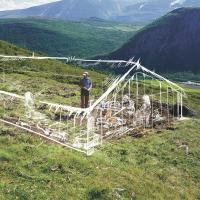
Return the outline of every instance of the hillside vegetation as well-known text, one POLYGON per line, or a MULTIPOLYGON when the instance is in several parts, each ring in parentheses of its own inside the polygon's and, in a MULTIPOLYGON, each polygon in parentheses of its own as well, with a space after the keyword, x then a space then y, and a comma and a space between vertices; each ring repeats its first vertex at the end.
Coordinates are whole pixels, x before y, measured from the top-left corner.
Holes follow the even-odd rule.
POLYGON ((119 49, 108 56, 109 58, 122 59, 128 59, 132 57, 136 59, 140 58, 142 63, 147 67, 155 70, 159 72, 164 72, 166 73, 190 71, 195 73, 200 72, 200 59, 199 55, 200 47, 200 39, 199 35, 200 29, 200 8, 181 8, 173 11, 149 25, 145 27, 136 34, 125 44, 119 49))
MULTIPOLYGON (((89 200, 102 199, 100 200, 123 199, 151 200, 168 199, 178 200, 183 199, 187 199, 191 200, 200 198, 200 162, 199 158, 200 152, 199 148, 200 142, 199 129, 200 131, 200 118, 197 116, 196 118, 184 121, 177 122, 166 130, 148 130, 143 138, 136 138, 129 136, 125 137, 119 140, 112 140, 105 143, 89 158, 84 155, 48 142, 35 136, 23 131, 0 123, 0 199, 5 200, 13 199, 28 200, 36 199, 63 200, 85 199, 89 200), (185 148, 181 145, 187 145, 189 149, 189 153, 187 155, 185 148)), ((0 72, 0 89, 21 94, 28 90, 34 93, 34 94, 44 88, 39 98, 44 98, 62 103, 69 103, 74 99, 63 97, 66 88, 75 93, 75 98, 79 98, 77 82, 80 78, 64 77, 64 75, 79 75, 84 70, 77 67, 68 65, 55 61, 18 61, 10 62, 0 62, 1 71, 0 72), (54 73, 60 73, 59 79, 54 73)), ((199 99, 200 97, 200 90, 188 90, 186 92, 188 97, 185 100, 185 104, 200 111, 199 99)), ((29 55, 30 52, 4 42, 0 41, 0 53, 9 53, 14 55, 23 53, 29 55)), ((95 85, 99 83, 99 79, 103 79, 105 75, 95 72, 90 72, 95 85)), ((100 93, 96 88, 93 93, 100 93)))
POLYGON ((26 19, 0 19, 0 39, 8 41, 21 47, 26 48, 33 51, 39 51, 46 54, 54 56, 65 56, 88 57, 92 57, 98 55, 109 53, 117 49, 129 39, 135 32, 141 28, 141 26, 137 26, 104 21, 105 20, 94 19, 77 22, 72 22, 53 20, 28 18, 26 19))
MULTIPOLYGON (((1 80, 1 88, 9 92, 13 92, 22 95, 26 92, 29 91, 35 94, 39 93, 38 99, 45 99, 57 103, 61 103, 70 104, 75 103, 74 107, 75 106, 79 106, 80 93, 79 84, 80 79, 83 73, 86 69, 78 67, 74 65, 65 64, 61 62, 57 61, 47 60, 17 60, 13 61, 0 61, 0 71, 2 75, 1 80), (70 95, 67 97, 65 96, 70 95), (74 96, 71 98, 69 97, 74 96)), ((0 54, 19 55, 23 55, 32 56, 31 52, 27 50, 19 48, 18 47, 3 41, 0 41, 0 54)), ((98 73, 94 71, 87 70, 92 78, 94 79, 93 81, 94 89, 92 94, 92 98, 97 97, 102 89, 102 81, 106 76, 100 72, 98 73)))

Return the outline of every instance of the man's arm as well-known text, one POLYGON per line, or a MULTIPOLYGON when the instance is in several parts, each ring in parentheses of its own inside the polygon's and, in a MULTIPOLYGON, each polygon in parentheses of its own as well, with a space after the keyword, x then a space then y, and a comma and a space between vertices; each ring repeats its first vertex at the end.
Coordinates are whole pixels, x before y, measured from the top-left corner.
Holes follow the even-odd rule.
POLYGON ((92 81, 90 79, 90 88, 89 86, 88 90, 89 92, 92 88, 92 81))
POLYGON ((80 88, 83 88, 83 85, 82 78, 79 83, 80 88))

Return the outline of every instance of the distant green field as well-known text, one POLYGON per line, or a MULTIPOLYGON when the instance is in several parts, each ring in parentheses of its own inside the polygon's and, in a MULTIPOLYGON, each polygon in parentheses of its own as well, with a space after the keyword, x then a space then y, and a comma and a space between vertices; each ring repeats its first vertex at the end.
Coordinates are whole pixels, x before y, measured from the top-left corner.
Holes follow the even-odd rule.
POLYGON ((49 55, 60 56, 92 57, 97 55, 106 54, 118 48, 126 42, 129 38, 133 36, 135 32, 141 28, 141 26, 124 24, 113 22, 109 22, 101 20, 95 19, 86 21, 74 22, 70 22, 54 20, 27 18, 29 19, 0 19, 0 39, 10 42, 24 48, 34 51, 45 53, 49 55))

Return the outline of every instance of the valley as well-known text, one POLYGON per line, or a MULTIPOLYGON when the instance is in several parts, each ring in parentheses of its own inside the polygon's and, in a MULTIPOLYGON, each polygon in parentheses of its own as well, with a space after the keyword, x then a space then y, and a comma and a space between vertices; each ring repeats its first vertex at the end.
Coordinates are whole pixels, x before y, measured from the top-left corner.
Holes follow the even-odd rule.
POLYGON ((70 56, 83 57, 90 58, 98 55, 107 54, 113 51, 118 48, 139 30, 143 26, 113 22, 106 21, 98 19, 85 20, 78 22, 52 20, 36 18, 28 18, 26 19, 0 19, 0 39, 10 42, 24 48, 28 49, 32 51, 40 52, 47 55, 56 56, 70 56))

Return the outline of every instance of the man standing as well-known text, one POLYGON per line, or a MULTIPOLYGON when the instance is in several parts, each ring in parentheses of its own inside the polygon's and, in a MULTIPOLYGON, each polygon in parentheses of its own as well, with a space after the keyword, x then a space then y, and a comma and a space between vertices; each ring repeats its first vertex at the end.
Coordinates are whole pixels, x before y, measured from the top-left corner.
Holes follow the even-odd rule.
POLYGON ((89 99, 90 91, 92 87, 92 82, 89 78, 89 76, 88 72, 84 72, 83 74, 83 78, 80 80, 81 94, 81 108, 88 108, 89 104, 89 99))

